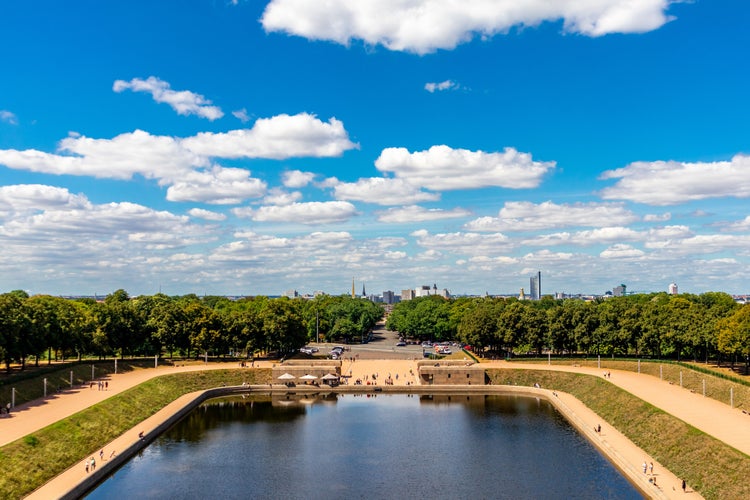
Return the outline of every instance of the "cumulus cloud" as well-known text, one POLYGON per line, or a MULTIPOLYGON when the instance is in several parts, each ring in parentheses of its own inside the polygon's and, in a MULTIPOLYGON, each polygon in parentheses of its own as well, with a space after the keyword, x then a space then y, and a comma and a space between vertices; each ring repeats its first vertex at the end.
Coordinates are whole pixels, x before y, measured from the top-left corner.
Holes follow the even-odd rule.
POLYGON ((429 249, 456 254, 469 256, 476 255, 488 255, 492 256, 504 253, 514 248, 515 244, 510 241, 508 237, 500 233, 488 234, 484 234, 465 232, 440 233, 432 234, 425 230, 418 230, 412 233, 412 235, 420 246, 429 249))
POLYGON ((614 185, 601 190, 601 196, 606 199, 620 199, 653 205, 672 205, 697 200, 722 197, 750 198, 750 156, 738 154, 729 161, 705 162, 690 163, 673 161, 635 162, 623 168, 604 172, 600 179, 618 179, 614 185))
POLYGON ((0 217, 5 217, 15 214, 42 212, 46 210, 61 209, 84 208, 91 205, 84 195, 74 195, 65 188, 35 184, 22 184, 20 185, 9 185, 0 187, 0 217))
POLYGON ((285 171, 282 175, 282 183, 286 188, 298 189, 307 186, 314 180, 316 174, 309 172, 305 172, 298 170, 293 170, 289 171, 285 171))
POLYGON ((671 219, 671 212, 666 212, 662 214, 647 214, 642 218, 646 222, 665 222, 671 219))
POLYGON ((0 110, 0 121, 3 122, 13 125, 17 125, 19 123, 15 114, 7 110, 0 110))
POLYGON ((512 148, 506 148, 502 153, 498 152, 471 151, 463 149, 454 149, 444 145, 432 146, 429 150, 410 153, 406 148, 387 148, 382 151, 375 164, 379 171, 390 173, 414 186, 418 186, 437 191, 491 187, 500 187, 516 189, 537 187, 546 173, 555 167, 555 163, 534 161, 530 154, 519 152, 512 148))
MULTIPOLYGON (((33 150, 0 150, 0 164, 13 169, 59 175, 73 175, 128 180, 136 175, 155 180, 162 186, 168 186, 167 197, 173 201, 196 201, 227 204, 262 196, 265 190, 265 182, 251 178, 249 171, 236 168, 224 168, 213 163, 213 158, 287 158, 297 156, 338 156, 347 148, 358 147, 350 142, 341 122, 334 119, 325 124, 308 113, 294 116, 282 115, 259 121, 250 129, 233 131, 223 134, 201 134, 183 139, 166 136, 156 136, 141 130, 122 134, 110 139, 99 139, 73 134, 60 141, 56 153, 33 150)), ((301 173, 290 177, 290 182, 299 184, 307 174, 301 173)))
POLYGON ((643 257, 646 254, 641 250, 626 244, 614 244, 601 252, 600 257, 604 259, 630 259, 643 257))
POLYGON ((397 208, 391 208, 386 211, 377 213, 379 222, 394 223, 399 223, 418 222, 438 220, 464 217, 470 215, 470 211, 460 208, 455 208, 450 210, 442 209, 427 209, 423 207, 414 205, 397 208))
POLYGON ((488 0, 465 0, 461 2, 450 0, 361 0, 329 0, 322 3, 303 0, 271 0, 260 19, 266 32, 282 32, 314 40, 325 40, 348 45, 354 40, 360 40, 371 46, 380 45, 390 50, 425 54, 441 49, 451 49, 476 37, 487 38, 510 31, 514 27, 536 26, 544 22, 556 22, 562 19, 564 31, 591 36, 600 36, 612 33, 640 33, 656 30, 671 19, 666 12, 672 0, 554 0, 527 0, 523 2, 488 0))
POLYGON ((319 157, 339 157, 346 151, 360 147, 350 141, 342 122, 332 117, 328 122, 323 122, 313 115, 305 113, 294 115, 279 115, 269 118, 257 120, 251 129, 235 130, 223 133, 204 132, 182 140, 183 147, 201 156, 228 158, 252 158, 285 159, 304 156, 319 157))
POLYGON ((263 206, 256 209, 244 208, 237 208, 232 211, 239 217, 248 217, 255 221, 262 222, 284 222, 305 224, 309 225, 337 223, 344 222, 357 214, 355 207, 351 203, 339 201, 319 202, 293 203, 288 205, 272 206, 263 206))
POLYGON ((645 234, 626 227, 604 227, 591 230, 572 232, 563 232, 541 235, 521 241, 523 245, 544 246, 562 245, 564 244, 568 245, 587 246, 613 243, 623 241, 639 241, 645 239, 645 234))
POLYGON ((601 227, 617 225, 626 225, 635 221, 637 217, 620 203, 598 203, 594 202, 570 204, 557 204, 551 201, 547 201, 539 204, 528 202, 506 202, 504 206, 499 212, 498 217, 481 217, 466 224, 465 229, 473 231, 533 231, 556 228, 573 227, 601 227))
POLYGON ((341 182, 334 178, 326 179, 325 186, 333 188, 335 199, 358 201, 383 205, 400 205, 406 203, 414 203, 428 201, 436 201, 440 198, 439 194, 425 192, 403 179, 383 178, 363 178, 353 183, 341 182))
POLYGON ((270 205, 289 205, 298 201, 302 198, 302 194, 298 191, 288 192, 278 188, 272 188, 264 198, 262 203, 270 205))
POLYGON ((201 170, 194 170, 187 173, 179 180, 173 181, 167 190, 167 200, 176 202, 185 201, 198 201, 213 204, 238 204, 248 198, 259 198, 266 192, 266 182, 250 177, 250 171, 238 168, 226 168, 215 166, 209 169, 201 170))
POLYGON ((225 214, 207 210, 198 208, 193 208, 188 211, 189 215, 193 217, 211 221, 222 221, 226 219, 226 215, 225 214))
POLYGON ((146 79, 135 78, 129 81, 116 80, 113 85, 113 90, 118 93, 128 90, 135 92, 145 92, 150 94, 155 102, 169 104, 179 115, 195 115, 212 121, 221 118, 224 114, 220 108, 212 105, 212 102, 201 95, 188 91, 173 91, 169 83, 151 75, 146 79))
POLYGON ((426 83, 424 87, 428 92, 433 93, 437 91, 456 90, 461 87, 456 83, 451 80, 446 80, 438 83, 432 82, 426 83))

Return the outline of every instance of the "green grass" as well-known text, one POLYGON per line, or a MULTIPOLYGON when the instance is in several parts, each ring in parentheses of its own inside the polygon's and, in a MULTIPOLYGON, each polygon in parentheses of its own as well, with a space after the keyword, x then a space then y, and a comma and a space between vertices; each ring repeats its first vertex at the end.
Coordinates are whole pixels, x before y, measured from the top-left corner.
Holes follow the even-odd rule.
POLYGON ((0 495, 4 498, 19 498, 28 494, 72 465, 76 464, 182 395, 190 392, 227 385, 254 384, 268 384, 271 379, 271 369, 259 369, 251 370, 231 369, 177 374, 158 377, 23 438, 0 448, 0 495))
POLYGON ((572 394, 680 478, 684 478, 689 485, 708 499, 723 499, 750 498, 750 484, 747 480, 747 475, 750 470, 750 457, 628 393, 598 377, 579 374, 538 370, 503 369, 487 371, 493 385, 508 385, 531 386, 535 383, 572 394))
MULTIPOLYGON (((703 380, 706 380, 706 396, 728 405, 730 404, 730 395, 732 395, 735 408, 750 410, 750 381, 734 374, 728 373, 717 368, 709 368, 704 365, 696 365, 692 363, 683 363, 659 361, 645 361, 641 360, 639 372, 661 378, 676 385, 680 385, 680 372, 682 372, 682 386, 686 389, 703 395, 703 380)), ((607 358, 601 358, 601 370, 621 370, 638 372, 638 360, 623 360, 607 358)), ((581 359, 566 358, 558 359, 553 358, 550 364, 564 366, 576 365, 596 368, 598 364, 597 358, 581 359)), ((538 359, 528 360, 517 358, 513 362, 522 362, 547 365, 547 359, 538 359)))

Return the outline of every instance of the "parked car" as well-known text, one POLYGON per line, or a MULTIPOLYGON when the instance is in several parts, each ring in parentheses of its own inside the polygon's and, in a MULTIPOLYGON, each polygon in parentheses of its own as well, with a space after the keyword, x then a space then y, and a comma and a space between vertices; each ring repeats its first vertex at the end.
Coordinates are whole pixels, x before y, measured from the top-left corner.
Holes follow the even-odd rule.
POLYGON ((397 346, 405 346, 407 345, 405 341, 402 340, 402 341, 397 342, 396 345, 397 346))

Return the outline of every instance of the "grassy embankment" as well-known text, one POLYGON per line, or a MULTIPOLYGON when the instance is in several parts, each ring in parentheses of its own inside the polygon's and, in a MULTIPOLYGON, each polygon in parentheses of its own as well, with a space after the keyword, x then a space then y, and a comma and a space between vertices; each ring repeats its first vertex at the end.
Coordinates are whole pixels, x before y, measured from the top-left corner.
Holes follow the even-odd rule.
POLYGON ((531 386, 535 383, 572 394, 680 478, 684 478, 691 487, 698 491, 707 499, 723 499, 750 498, 750 484, 747 480, 747 475, 750 470, 750 457, 721 442, 598 377, 588 375, 540 370, 504 369, 500 370, 487 370, 493 385, 508 385, 531 386))
POLYGON ((254 384, 268 384, 271 379, 271 369, 233 369, 175 374, 155 378, 41 430, 0 448, 0 497, 5 498, 19 498, 29 493, 133 427, 182 395, 190 392, 227 385, 254 384))
MULTIPOLYGON (((730 404, 730 395, 733 396, 733 407, 750 411, 750 378, 735 374, 726 368, 720 368, 715 366, 695 363, 679 363, 672 361, 646 361, 642 360, 640 364, 640 373, 662 378, 666 381, 678 386, 682 377, 682 387, 698 394, 703 394, 703 383, 705 379, 706 396, 728 405, 730 404)), ((622 360, 606 358, 601 358, 601 370, 622 370, 634 372, 638 372, 639 366, 637 360, 622 360)), ((552 358, 551 365, 570 366, 574 365, 594 368, 598 367, 598 360, 594 358, 585 359, 575 358, 566 358, 558 359, 552 358)), ((511 361, 547 365, 547 359, 528 359, 516 358, 511 361)))

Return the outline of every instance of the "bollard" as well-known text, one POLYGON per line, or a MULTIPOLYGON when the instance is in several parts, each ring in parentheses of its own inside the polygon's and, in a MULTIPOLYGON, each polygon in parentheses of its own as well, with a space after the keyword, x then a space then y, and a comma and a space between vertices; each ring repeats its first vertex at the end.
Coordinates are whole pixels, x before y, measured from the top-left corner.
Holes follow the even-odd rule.
POLYGON ((95 377, 95 367, 92 363, 91 368, 91 380, 93 383, 93 381, 95 377))
POLYGON ((71 369, 70 373, 70 377, 69 381, 71 389, 73 388, 73 372, 71 369))
POLYGON ((43 394, 46 399, 47 395, 47 378, 44 378, 43 381, 44 385, 44 389, 43 394))
POLYGON ((733 391, 733 388, 730 388, 730 406, 733 410, 734 406, 733 391))
POLYGON ((114 361, 114 374, 117 374, 117 358, 115 358, 114 361))
POLYGON ((602 356, 598 355, 598 369, 601 369, 601 357, 602 356))
POLYGON ((154 368, 157 368, 158 364, 158 355, 155 355, 154 358, 154 368))
POLYGON ((681 370, 679 373, 680 382, 680 386, 682 389, 683 385, 683 373, 681 370))
POLYGON ((551 365, 551 352, 548 351, 548 366, 551 365))
POLYGON ((702 381, 703 393, 703 397, 706 397, 706 381, 704 378, 702 381))
POLYGON ((17 389, 13 388, 12 389, 11 408, 15 408, 16 390, 17 389))
POLYGON ((642 360, 638 359, 637 369, 639 374, 641 373, 641 361, 642 360))
POLYGON ((662 365, 659 366, 660 380, 663 380, 663 376, 662 365))

